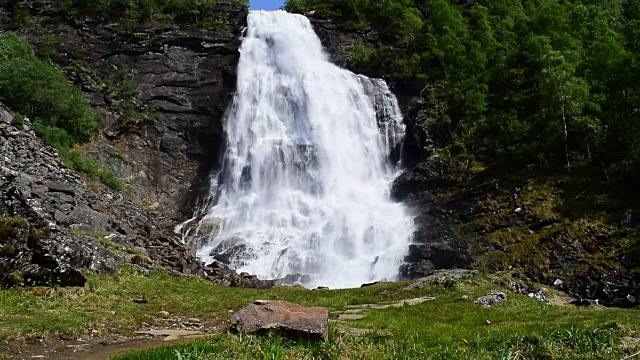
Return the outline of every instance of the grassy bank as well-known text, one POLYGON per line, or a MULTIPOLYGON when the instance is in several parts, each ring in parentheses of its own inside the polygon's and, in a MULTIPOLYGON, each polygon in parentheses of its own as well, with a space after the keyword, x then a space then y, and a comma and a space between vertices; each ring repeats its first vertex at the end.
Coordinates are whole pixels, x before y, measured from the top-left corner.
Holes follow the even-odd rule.
POLYGON ((274 336, 260 337, 228 334, 225 330, 212 338, 125 356, 121 359, 357 359, 494 359, 618 359, 640 348, 640 311, 600 308, 576 308, 561 301, 561 294, 554 295, 554 306, 511 293, 505 306, 481 310, 473 301, 491 290, 503 288, 498 284, 506 275, 483 275, 457 283, 452 287, 432 286, 417 290, 381 291, 398 288, 401 284, 382 284, 360 289, 311 291, 296 287, 266 290, 238 289, 214 286, 201 279, 177 278, 156 271, 146 275, 127 267, 120 275, 109 277, 90 275, 86 289, 20 288, 0 291, 0 336, 5 340, 64 334, 80 334, 90 328, 105 333, 129 334, 142 327, 141 323, 152 323, 160 312, 168 312, 173 316, 194 317, 223 326, 232 313, 256 299, 281 299, 309 306, 328 307, 333 317, 347 305, 384 302, 422 296, 434 296, 436 300, 415 306, 367 311, 365 319, 343 323, 332 322, 329 341, 322 343, 298 342, 274 336), (344 335, 338 331, 340 325, 370 329, 371 333, 363 337, 344 335))

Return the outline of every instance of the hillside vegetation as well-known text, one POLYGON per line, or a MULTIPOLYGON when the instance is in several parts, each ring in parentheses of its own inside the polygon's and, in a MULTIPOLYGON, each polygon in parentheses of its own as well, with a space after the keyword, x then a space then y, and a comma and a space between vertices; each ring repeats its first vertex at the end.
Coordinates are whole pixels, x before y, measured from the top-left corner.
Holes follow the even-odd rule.
POLYGON ((399 198, 426 201, 425 211, 449 211, 442 221, 450 222, 470 255, 470 266, 487 271, 518 269, 526 276, 552 285, 557 278, 565 281, 566 290, 584 297, 605 299, 611 304, 631 306, 624 297, 637 291, 640 245, 638 233, 640 201, 636 186, 640 161, 640 0, 593 1, 589 0, 478 0, 474 1, 434 0, 288 0, 285 8, 331 22, 340 32, 358 34, 363 40, 354 40, 347 54, 351 70, 391 80, 398 91, 415 99, 407 118, 411 137, 420 132, 423 142, 410 149, 411 167, 398 181, 399 198))
POLYGON ((620 161, 636 162, 640 156, 640 1, 540 0, 497 1, 399 0, 288 0, 285 8, 294 11, 316 10, 314 16, 337 19, 342 26, 353 28, 371 26, 382 36, 377 48, 359 47, 351 60, 352 68, 371 75, 415 80, 423 90, 421 94, 429 108, 421 120, 424 127, 441 147, 451 145, 455 154, 489 163, 506 162, 521 164, 540 163, 570 167, 592 164, 605 167, 620 161))

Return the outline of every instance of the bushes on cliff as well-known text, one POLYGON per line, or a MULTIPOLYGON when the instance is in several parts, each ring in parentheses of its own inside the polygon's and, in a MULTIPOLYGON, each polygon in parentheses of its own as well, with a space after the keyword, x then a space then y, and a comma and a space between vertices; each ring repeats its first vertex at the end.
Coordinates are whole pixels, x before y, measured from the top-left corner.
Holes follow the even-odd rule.
POLYGON ((61 132, 65 132, 69 136, 64 142, 67 147, 73 144, 88 142, 95 133, 97 126, 97 121, 89 105, 78 88, 71 85, 62 72, 36 57, 30 45, 14 33, 9 33, 0 37, 0 97, 4 103, 14 110, 35 119, 40 124, 58 129, 56 137, 61 138, 61 132))
POLYGON ((77 171, 82 172, 116 190, 121 190, 124 186, 113 172, 94 161, 83 157, 79 150, 73 149, 74 145, 90 142, 97 129, 97 119, 89 104, 84 98, 80 89, 72 85, 61 71, 36 57, 31 46, 13 32, 0 36, 0 100, 12 109, 33 119, 36 133, 50 145, 56 148, 67 165, 77 171))

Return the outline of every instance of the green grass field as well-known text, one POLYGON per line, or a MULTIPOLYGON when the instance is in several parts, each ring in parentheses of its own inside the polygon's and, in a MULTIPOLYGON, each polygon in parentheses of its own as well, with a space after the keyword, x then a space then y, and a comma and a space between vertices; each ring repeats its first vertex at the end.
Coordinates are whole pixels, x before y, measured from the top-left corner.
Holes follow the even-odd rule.
POLYGON ((86 289, 20 288, 0 291, 0 336, 5 340, 60 334, 80 333, 90 327, 128 335, 162 311, 181 316, 194 317, 224 324, 231 314, 257 299, 280 299, 305 305, 328 307, 332 318, 347 305, 377 303, 423 296, 432 296, 438 299, 413 306, 366 311, 365 319, 343 323, 331 321, 329 341, 315 342, 283 338, 276 335, 258 336, 229 333, 225 330, 210 338, 123 356, 120 360, 189 359, 497 359, 619 359, 640 350, 640 311, 602 308, 577 308, 560 301, 562 295, 551 292, 554 305, 542 303, 509 292, 509 300, 501 307, 482 309, 473 303, 474 299, 496 289, 504 289, 498 283, 509 274, 482 275, 458 282, 452 287, 433 286, 415 290, 381 291, 400 288, 403 284, 386 283, 360 289, 311 291, 298 287, 288 287, 266 290, 242 289, 214 286, 202 279, 180 278, 157 272, 145 275, 132 268, 125 268, 120 275, 109 277, 90 275, 86 289), (338 328, 344 326, 370 329, 370 334, 362 336, 344 335, 338 328))

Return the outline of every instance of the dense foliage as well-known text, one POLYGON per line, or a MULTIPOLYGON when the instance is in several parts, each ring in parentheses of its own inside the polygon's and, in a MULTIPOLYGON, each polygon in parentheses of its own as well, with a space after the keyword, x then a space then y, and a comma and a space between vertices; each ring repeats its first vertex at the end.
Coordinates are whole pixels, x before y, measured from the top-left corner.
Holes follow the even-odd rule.
POLYGON ((41 127, 53 127, 59 130, 55 137, 67 147, 76 143, 81 143, 89 141, 97 129, 97 121, 89 105, 83 97, 80 89, 69 84, 67 79, 62 72, 36 57, 30 45, 14 33, 9 33, 0 37, 0 97, 4 103, 14 110, 34 118, 41 127))
POLYGON ((349 27, 373 26, 380 33, 380 42, 375 49, 356 43, 350 66, 367 74, 414 81, 427 105, 421 116, 422 123, 439 146, 449 146, 454 155, 467 156, 487 163, 512 162, 570 166, 635 161, 640 159, 640 0, 597 1, 593 0, 483 0, 460 2, 445 0, 288 0, 286 6, 291 11, 316 10, 315 16, 337 18, 349 27))
MULTIPOLYGON (((93 161, 84 158, 77 149, 72 149, 73 145, 85 143, 91 140, 97 129, 98 121, 88 102, 84 98, 80 89, 72 85, 60 70, 37 58, 28 42, 13 33, 0 36, 0 100, 12 109, 33 119, 36 133, 59 151, 62 158, 74 169, 85 173, 91 177, 102 182, 116 190, 122 190, 122 184, 113 172, 93 161)), ((19 121, 13 125, 18 125, 23 120, 20 115, 16 117, 19 121)))

